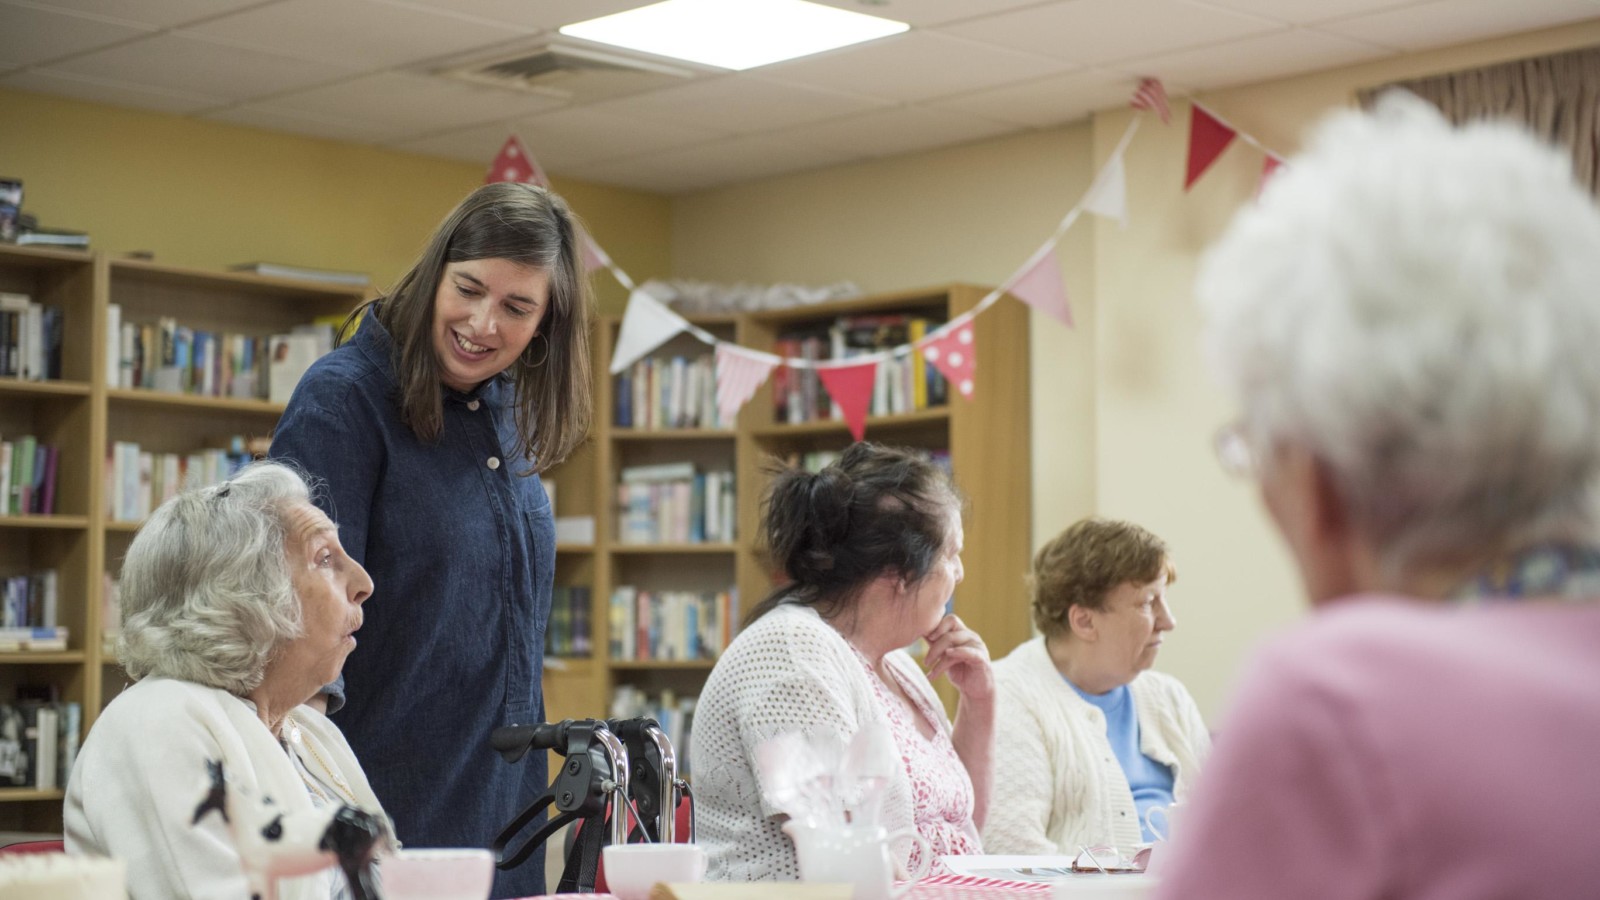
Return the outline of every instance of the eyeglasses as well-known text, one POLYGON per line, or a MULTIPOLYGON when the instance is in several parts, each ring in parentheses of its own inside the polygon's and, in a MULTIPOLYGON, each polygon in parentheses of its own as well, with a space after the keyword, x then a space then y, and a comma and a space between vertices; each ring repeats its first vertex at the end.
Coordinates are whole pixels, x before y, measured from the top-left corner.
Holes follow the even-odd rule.
POLYGON ((1244 421, 1235 420, 1220 427, 1216 433, 1213 441, 1214 449, 1223 470, 1233 477, 1252 478, 1259 472, 1258 461, 1246 435, 1244 421))

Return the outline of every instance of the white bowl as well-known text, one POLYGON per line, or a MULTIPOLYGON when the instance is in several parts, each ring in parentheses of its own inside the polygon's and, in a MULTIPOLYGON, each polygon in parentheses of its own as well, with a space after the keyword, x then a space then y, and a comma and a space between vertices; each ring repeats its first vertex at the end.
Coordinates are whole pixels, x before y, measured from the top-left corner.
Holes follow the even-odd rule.
POLYGON ((698 845, 682 843, 662 844, 637 844, 607 845, 603 848, 603 863, 608 890, 621 900, 647 900, 656 883, 698 883, 704 876, 707 860, 703 849, 698 845))
POLYGON ((492 887, 494 871, 493 855, 485 849, 404 849, 379 861, 379 872, 385 897, 389 900, 487 900, 492 887))

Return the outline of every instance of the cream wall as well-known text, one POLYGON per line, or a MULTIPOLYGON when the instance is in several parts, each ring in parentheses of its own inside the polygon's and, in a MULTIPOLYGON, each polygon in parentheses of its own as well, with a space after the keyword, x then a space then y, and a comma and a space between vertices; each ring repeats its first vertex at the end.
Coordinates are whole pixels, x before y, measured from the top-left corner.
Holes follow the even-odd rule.
MULTIPOLYGON (((367 272, 381 288, 399 276, 446 213, 482 180, 489 159, 479 165, 0 89, 0 174, 25 180, 25 210, 37 215, 44 226, 89 231, 96 247, 114 253, 153 251, 158 262, 212 269, 254 260, 367 272)), ((624 268, 642 279, 669 272, 670 203, 660 195, 558 179, 554 185, 589 224, 595 237, 624 268)), ((627 294, 609 278, 596 278, 599 296, 607 310, 620 310, 627 294)))
MULTIPOLYGON (((676 198, 673 217, 673 262, 678 276, 719 281, 826 283, 849 279, 869 293, 960 281, 989 285, 1001 283, 1042 244, 1089 182, 1092 130, 1087 123, 935 151, 826 169, 676 198)), ((1048 315, 1031 315, 1030 345, 1033 386, 1031 415, 1035 535, 1048 535, 1096 508, 1093 462, 1095 341, 1093 233, 1080 225, 1067 233, 1058 251, 1077 327, 1071 330, 1048 315)), ((1020 577, 1016 596, 996 600, 1023 603, 1020 577)))
MULTIPOLYGON (((1040 544, 1075 519, 1090 512, 1140 521, 1167 539, 1177 558, 1181 578, 1173 594, 1181 627, 1163 649, 1160 666, 1187 682, 1209 719, 1216 721, 1241 661, 1266 632, 1303 614, 1302 593, 1287 556, 1248 485, 1226 479, 1212 455, 1211 437, 1233 410, 1211 383, 1198 347, 1199 319, 1189 293, 1198 254, 1255 189, 1261 154, 1237 141, 1189 194, 1182 191, 1189 110, 1179 103, 1171 127, 1146 120, 1126 155, 1131 225, 1124 231, 1114 224, 1085 220, 1068 233, 1061 262, 1080 323, 1074 332, 1035 314, 1033 336, 1034 543, 1040 544)), ((722 280, 825 282, 848 277, 872 292, 953 280, 998 283, 1028 256, 1081 193, 1120 137, 1130 113, 1119 110, 1095 115, 1089 123, 927 153, 763 181, 679 198, 673 206, 673 266, 678 276, 722 280)), ((1326 110, 1351 103, 1356 89, 1401 79, 1600 43, 1600 20, 1574 26, 1204 95, 1203 103, 1279 152, 1292 153, 1303 129, 1326 110)))

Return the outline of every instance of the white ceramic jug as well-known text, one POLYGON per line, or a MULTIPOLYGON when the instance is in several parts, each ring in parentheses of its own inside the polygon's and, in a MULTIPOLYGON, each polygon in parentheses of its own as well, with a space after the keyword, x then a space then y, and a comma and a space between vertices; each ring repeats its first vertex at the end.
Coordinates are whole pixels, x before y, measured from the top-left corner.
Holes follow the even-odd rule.
POLYGON ((917 881, 926 876, 933 863, 933 850, 924 838, 913 829, 902 829, 892 832, 878 826, 810 826, 791 820, 782 826, 796 847, 801 880, 805 882, 846 883, 853 885, 852 900, 897 900, 917 881), (895 865, 890 847, 893 841, 907 839, 918 845, 918 864, 905 884, 894 886, 895 865))

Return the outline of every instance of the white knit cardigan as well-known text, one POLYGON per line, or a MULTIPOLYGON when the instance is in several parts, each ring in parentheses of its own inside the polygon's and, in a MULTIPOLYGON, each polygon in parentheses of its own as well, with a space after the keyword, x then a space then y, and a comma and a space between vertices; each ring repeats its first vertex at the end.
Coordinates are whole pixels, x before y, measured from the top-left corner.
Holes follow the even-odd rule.
MULTIPOLYGON (((696 797, 697 839, 708 852, 707 880, 734 881, 798 880, 794 846, 781 829, 779 814, 764 798, 757 777, 755 750, 763 741, 788 731, 832 730, 846 741, 868 722, 887 722, 887 711, 877 698, 861 662, 844 638, 809 607, 788 604, 777 607, 740 634, 718 661, 697 703, 690 753, 696 797)), ((881 824, 891 830, 915 827, 909 776, 898 766, 882 801, 881 824)), ((940 717, 937 725, 947 736, 952 729, 934 692, 915 661, 904 651, 893 651, 885 659, 940 717)), ((910 842, 895 843, 901 867, 906 866, 910 842)))
MULTIPOLYGON (((1127 847, 1143 840, 1131 789, 1108 741, 1103 713, 1078 695, 1054 666, 1041 637, 1023 644, 994 665, 998 698, 997 716, 996 783, 983 832, 985 852, 1001 854, 1076 854, 1081 846, 1099 844, 1127 847)), ((1140 750, 1147 756, 1174 769, 1176 799, 1186 796, 1210 747, 1209 733, 1191 696, 1175 678, 1148 670, 1129 683, 1140 731, 1140 750)))
MULTIPOLYGON (((221 816, 213 814, 194 824, 193 816, 209 785, 206 761, 221 759, 228 778, 255 796, 269 795, 289 814, 312 808, 312 802, 295 764, 249 703, 224 691, 184 681, 153 677, 141 680, 112 701, 89 733, 69 780, 64 807, 65 842, 68 853, 109 856, 126 861, 131 900, 241 900, 249 895, 237 850, 221 816)), ((350 748, 336 726, 309 706, 292 710, 301 731, 301 740, 344 779, 360 807, 381 814, 381 808, 350 748)), ((328 871, 278 882, 281 900, 327 900, 338 875, 328 871)))

